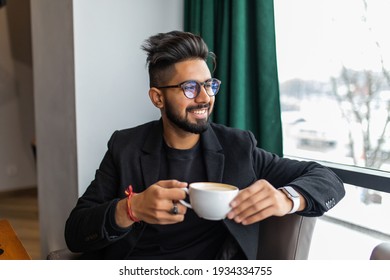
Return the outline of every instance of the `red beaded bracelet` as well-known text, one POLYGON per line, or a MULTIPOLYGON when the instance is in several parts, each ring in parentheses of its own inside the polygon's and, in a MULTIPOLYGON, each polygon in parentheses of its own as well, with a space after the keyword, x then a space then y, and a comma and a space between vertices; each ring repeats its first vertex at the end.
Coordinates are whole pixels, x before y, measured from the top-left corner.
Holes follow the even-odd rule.
POLYGON ((132 185, 129 185, 127 189, 126 188, 125 193, 127 197, 127 213, 130 220, 134 222, 140 222, 140 220, 139 219, 135 217, 134 213, 132 212, 131 203, 131 198, 137 193, 133 192, 133 190, 132 185))

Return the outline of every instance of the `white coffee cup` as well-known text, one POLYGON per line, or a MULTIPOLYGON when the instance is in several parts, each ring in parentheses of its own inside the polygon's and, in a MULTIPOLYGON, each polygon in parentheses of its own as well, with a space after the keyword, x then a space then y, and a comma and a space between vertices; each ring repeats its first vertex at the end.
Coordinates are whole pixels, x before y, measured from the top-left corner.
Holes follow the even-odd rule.
POLYGON ((189 196, 190 204, 180 199, 180 203, 187 207, 192 208, 199 217, 209 220, 219 220, 224 219, 231 209, 230 202, 235 198, 238 193, 239 189, 232 185, 220 183, 206 182, 200 182, 196 183, 191 183, 188 188, 183 188, 189 196))

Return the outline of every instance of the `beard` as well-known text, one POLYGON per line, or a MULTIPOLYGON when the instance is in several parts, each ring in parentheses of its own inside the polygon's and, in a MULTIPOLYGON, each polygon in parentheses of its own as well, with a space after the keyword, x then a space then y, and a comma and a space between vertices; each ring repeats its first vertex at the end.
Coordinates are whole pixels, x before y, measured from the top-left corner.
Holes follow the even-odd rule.
MULTIPOLYGON (((169 120, 178 127, 185 131, 196 134, 200 134, 207 130, 208 128, 209 121, 209 117, 208 117, 204 119, 197 119, 195 124, 188 121, 187 117, 181 118, 179 115, 175 114, 173 106, 167 102, 166 105, 166 115, 169 120)), ((187 107, 187 112, 191 110, 198 109, 202 109, 206 108, 209 110, 210 107, 208 103, 204 105, 195 106, 188 108, 187 107)))

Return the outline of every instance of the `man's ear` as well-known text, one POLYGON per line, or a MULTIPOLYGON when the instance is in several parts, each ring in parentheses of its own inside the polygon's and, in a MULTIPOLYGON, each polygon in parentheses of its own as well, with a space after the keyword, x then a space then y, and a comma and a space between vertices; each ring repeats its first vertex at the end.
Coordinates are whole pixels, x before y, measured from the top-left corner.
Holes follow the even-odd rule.
POLYGON ((149 90, 149 96, 151 100, 155 107, 162 109, 164 105, 163 100, 163 96, 161 90, 158 89, 154 87, 151 87, 149 90))

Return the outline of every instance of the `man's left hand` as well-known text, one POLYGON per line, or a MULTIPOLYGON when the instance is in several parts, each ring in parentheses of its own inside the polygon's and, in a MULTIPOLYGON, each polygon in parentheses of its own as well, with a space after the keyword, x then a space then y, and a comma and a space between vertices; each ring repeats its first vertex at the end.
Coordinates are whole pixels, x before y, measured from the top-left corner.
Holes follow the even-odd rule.
MULTIPOLYGON (((248 225, 265 219, 271 216, 283 216, 288 213, 289 213, 293 205, 292 201, 281 191, 277 189, 267 181, 262 179, 257 181, 248 187, 240 191, 236 198, 231 203, 232 209, 227 216, 227 218, 231 219, 238 223, 242 223, 244 225, 248 225)), ((306 204, 304 198, 300 195, 301 203, 300 210, 304 208, 306 204)))

